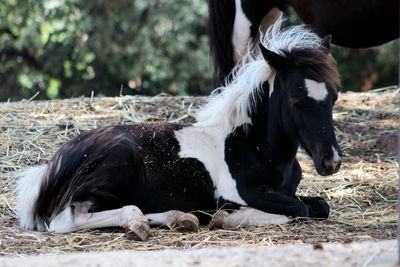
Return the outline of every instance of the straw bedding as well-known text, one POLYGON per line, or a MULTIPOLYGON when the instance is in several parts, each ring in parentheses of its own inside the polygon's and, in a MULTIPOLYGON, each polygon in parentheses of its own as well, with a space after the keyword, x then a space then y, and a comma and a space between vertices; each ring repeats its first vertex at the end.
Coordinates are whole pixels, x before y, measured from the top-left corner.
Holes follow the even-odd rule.
POLYGON ((327 221, 306 221, 285 225, 277 225, 226 230, 210 230, 203 226, 198 233, 181 233, 173 229, 153 228, 147 241, 143 242, 134 240, 121 229, 87 230, 73 233, 61 234, 26 231, 18 226, 15 210, 13 191, 18 173, 26 167, 47 161, 59 146, 76 134, 97 127, 111 124, 161 120, 183 123, 191 123, 194 119, 195 109, 207 100, 203 97, 172 97, 161 95, 154 97, 125 96, 110 98, 82 98, 48 101, 28 101, 0 103, 0 255, 20 255, 66 253, 81 251, 106 251, 126 249, 145 250, 157 250, 167 248, 190 249, 217 246, 242 246, 249 247, 279 245, 296 243, 347 242, 366 240, 395 239, 397 231, 397 211, 398 165, 396 159, 398 119, 399 109, 398 92, 392 89, 367 93, 341 93, 334 112, 335 127, 339 142, 344 153, 344 162, 340 171, 333 176, 322 177, 317 174, 310 159, 302 151, 298 155, 304 173, 298 194, 314 196, 321 195, 327 199, 331 207, 331 215, 327 221))

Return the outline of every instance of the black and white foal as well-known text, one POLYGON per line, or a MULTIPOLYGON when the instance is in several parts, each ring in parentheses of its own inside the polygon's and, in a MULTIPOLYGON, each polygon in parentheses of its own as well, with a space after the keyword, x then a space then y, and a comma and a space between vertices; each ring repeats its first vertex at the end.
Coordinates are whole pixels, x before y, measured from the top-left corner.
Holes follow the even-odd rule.
POLYGON ((96 129, 76 137, 59 148, 49 163, 26 170, 17 186, 17 209, 21 226, 28 229, 68 232, 82 229, 121 226, 128 229, 142 239, 147 237, 150 225, 177 225, 186 230, 197 230, 199 222, 194 214, 198 211, 215 211, 220 208, 229 208, 232 213, 222 212, 218 218, 218 224, 223 227, 285 223, 295 217, 328 218, 329 206, 322 197, 303 197, 294 195, 302 175, 296 154, 300 144, 312 158, 319 175, 329 175, 338 171, 341 161, 340 151, 334 134, 332 118, 332 107, 337 97, 335 86, 339 81, 334 61, 329 54, 329 38, 318 43, 314 34, 299 27, 278 32, 279 25, 274 25, 267 33, 259 49, 247 57, 247 63, 233 73, 232 82, 220 90, 199 113, 196 124, 184 126, 162 122, 110 126, 96 129))

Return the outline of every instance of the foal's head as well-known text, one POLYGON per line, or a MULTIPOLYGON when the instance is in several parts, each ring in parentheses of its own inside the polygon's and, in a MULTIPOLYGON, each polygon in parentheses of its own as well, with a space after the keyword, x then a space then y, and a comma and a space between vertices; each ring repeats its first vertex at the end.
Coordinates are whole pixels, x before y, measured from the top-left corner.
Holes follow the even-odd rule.
POLYGON ((317 48, 295 48, 288 52, 283 51, 282 55, 272 52, 261 45, 260 47, 264 58, 276 71, 276 75, 271 94, 270 105, 278 104, 280 108, 279 114, 275 114, 280 117, 281 123, 288 136, 300 143, 313 160, 317 171, 321 175, 329 175, 338 171, 341 164, 341 153, 337 143, 333 127, 332 108, 337 98, 337 92, 335 86, 339 84, 339 79, 333 58, 329 54, 330 36, 321 41, 321 47, 317 48))

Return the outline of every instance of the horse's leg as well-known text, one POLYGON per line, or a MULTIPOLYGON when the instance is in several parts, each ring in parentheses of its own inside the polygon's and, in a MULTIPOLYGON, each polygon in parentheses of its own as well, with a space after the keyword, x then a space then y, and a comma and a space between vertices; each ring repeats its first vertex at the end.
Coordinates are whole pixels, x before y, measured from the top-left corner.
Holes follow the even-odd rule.
POLYGON ((259 226, 273 224, 284 224, 289 222, 290 218, 284 215, 273 214, 264 212, 253 208, 247 207, 241 207, 240 209, 229 214, 228 212, 222 211, 216 214, 212 221, 211 226, 213 228, 222 228, 226 229, 231 228, 253 226, 259 226))
POLYGON ((175 210, 165 212, 161 213, 145 214, 151 225, 163 226, 176 227, 180 230, 193 232, 197 232, 199 228, 199 222, 198 218, 194 215, 190 213, 185 213, 181 211, 175 210))
POLYGON ((233 32, 232 37, 233 50, 234 55, 233 57, 236 64, 240 61, 243 56, 247 53, 247 47, 250 40, 251 34, 250 28, 252 24, 246 16, 243 11, 240 0, 235 0, 235 5, 236 9, 233 32))
POLYGON ((62 212, 55 217, 50 223, 49 230, 61 233, 88 229, 110 227, 122 227, 135 234, 139 239, 144 240, 147 238, 150 230, 149 222, 138 207, 131 205, 122 207, 122 208, 91 213, 87 211, 91 205, 86 203, 79 203, 77 204, 73 204, 69 206, 62 212))
POLYGON ((234 53, 233 57, 236 64, 242 64, 241 60, 247 52, 249 43, 251 41, 258 43, 260 26, 261 26, 261 31, 265 32, 267 28, 275 23, 282 15, 282 11, 272 5, 272 4, 265 1, 252 1, 254 0, 247 1, 235 0, 235 6, 236 10, 232 36, 232 42, 234 53))

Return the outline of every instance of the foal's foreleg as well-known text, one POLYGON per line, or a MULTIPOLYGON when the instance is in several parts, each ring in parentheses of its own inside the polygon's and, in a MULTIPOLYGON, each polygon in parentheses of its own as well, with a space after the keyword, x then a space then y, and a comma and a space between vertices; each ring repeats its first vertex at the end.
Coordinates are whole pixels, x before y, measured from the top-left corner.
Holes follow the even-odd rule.
POLYGON ((109 227, 122 227, 133 233, 137 237, 142 240, 146 239, 149 233, 150 229, 149 221, 143 214, 139 208, 135 206, 125 206, 119 209, 110 210, 92 213, 88 212, 91 204, 75 204, 67 207, 50 222, 49 230, 52 231, 62 233, 76 231, 85 229, 89 229, 109 227))
POLYGON ((252 188, 248 191, 251 192, 251 198, 246 199, 248 206, 262 211, 268 213, 284 215, 294 218, 302 218, 309 217, 309 211, 308 206, 298 199, 278 192, 271 189, 261 188, 252 188))
POLYGON ((181 211, 175 210, 165 212, 161 213, 146 214, 145 216, 149 219, 150 225, 165 226, 172 227, 176 227, 180 230, 193 232, 197 232, 199 229, 199 222, 198 218, 194 215, 189 213, 185 213, 181 211))
POLYGON ((309 197, 299 196, 299 198, 308 208, 308 215, 310 218, 317 219, 327 219, 329 215, 330 211, 330 210, 329 206, 324 198, 320 197, 309 197))
POLYGON ((252 192, 251 198, 247 202, 248 206, 269 213, 285 215, 294 218, 303 218, 324 219, 328 218, 329 214, 329 207, 323 198, 317 197, 292 197, 270 189, 256 188, 250 191, 252 192))

